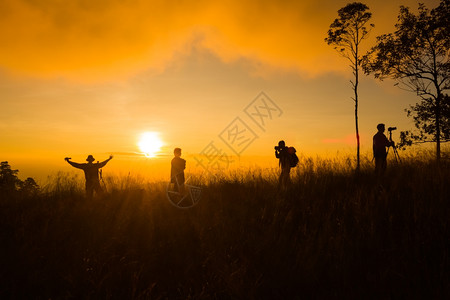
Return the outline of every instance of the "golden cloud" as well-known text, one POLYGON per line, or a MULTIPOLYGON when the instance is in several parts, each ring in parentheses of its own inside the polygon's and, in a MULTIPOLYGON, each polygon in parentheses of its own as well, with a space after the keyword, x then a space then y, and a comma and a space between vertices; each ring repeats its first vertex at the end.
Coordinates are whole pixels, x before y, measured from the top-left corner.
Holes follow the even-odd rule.
MULTIPOLYGON (((318 74, 326 70, 341 70, 347 68, 346 63, 323 41, 329 25, 337 15, 337 10, 345 5, 347 1, 263 1, 259 0, 245 1, 232 0, 216 2, 202 0, 194 1, 105 0, 101 1, 79 0, 66 1, 62 0, 3 0, 0 4, 0 66, 9 70, 47 76, 95 77, 116 74, 128 74, 150 68, 162 69, 176 55, 187 55, 193 45, 209 49, 226 63, 244 57, 278 68, 297 70, 310 75, 318 74)), ((400 2, 392 1, 388 4, 376 4, 375 0, 367 2, 377 21, 384 22, 388 11, 390 23, 395 22, 400 2), (383 18, 376 19, 376 9, 383 12, 383 18)), ((404 4, 412 3, 412 8, 417 6, 414 1, 408 0, 404 4)))

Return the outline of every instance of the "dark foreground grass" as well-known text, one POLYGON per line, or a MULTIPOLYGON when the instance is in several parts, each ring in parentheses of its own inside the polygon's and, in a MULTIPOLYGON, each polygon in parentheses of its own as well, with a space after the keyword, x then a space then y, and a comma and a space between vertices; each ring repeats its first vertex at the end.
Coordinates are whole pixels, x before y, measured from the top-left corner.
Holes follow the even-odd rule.
POLYGON ((251 172, 211 181, 203 187, 203 195, 198 205, 188 210, 177 209, 167 201, 164 183, 115 182, 106 197, 86 200, 74 179, 60 177, 40 194, 32 196, 3 194, 0 203, 0 299, 295 299, 365 298, 384 299, 450 299, 450 169, 448 164, 438 168, 431 163, 417 162, 390 168, 385 179, 378 181, 369 170, 356 174, 327 162, 314 165, 312 160, 304 160, 288 192, 277 192, 275 175, 251 172))

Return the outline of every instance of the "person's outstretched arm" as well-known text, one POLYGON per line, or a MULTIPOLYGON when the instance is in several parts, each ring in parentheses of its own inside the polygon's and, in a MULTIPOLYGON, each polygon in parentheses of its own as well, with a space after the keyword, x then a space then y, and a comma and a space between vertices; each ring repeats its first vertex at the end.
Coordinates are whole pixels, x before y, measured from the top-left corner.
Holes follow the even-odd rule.
POLYGON ((113 157, 111 154, 110 157, 104 161, 100 163, 99 164, 99 168, 101 168, 105 166, 113 157))
POLYGON ((65 160, 72 166, 76 168, 83 169, 82 166, 83 165, 78 163, 72 162, 70 160, 71 158, 66 157, 65 160))

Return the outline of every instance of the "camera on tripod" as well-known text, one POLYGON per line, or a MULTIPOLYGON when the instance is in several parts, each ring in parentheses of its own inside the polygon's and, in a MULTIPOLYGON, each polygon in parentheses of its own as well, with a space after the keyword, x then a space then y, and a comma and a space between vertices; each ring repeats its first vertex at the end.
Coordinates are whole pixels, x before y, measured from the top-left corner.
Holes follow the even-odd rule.
POLYGON ((394 141, 392 139, 392 131, 397 130, 397 127, 390 127, 388 128, 389 134, 389 139, 390 143, 388 147, 388 153, 391 146, 393 149, 394 156, 397 162, 401 161, 398 153, 397 148, 395 145, 394 141))

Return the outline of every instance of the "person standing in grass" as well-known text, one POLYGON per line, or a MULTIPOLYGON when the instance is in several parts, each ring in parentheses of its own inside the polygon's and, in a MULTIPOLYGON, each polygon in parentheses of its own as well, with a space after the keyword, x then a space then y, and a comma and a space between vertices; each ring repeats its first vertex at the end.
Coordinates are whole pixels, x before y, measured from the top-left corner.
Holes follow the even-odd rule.
POLYGON ((171 181, 174 185, 174 191, 183 193, 184 191, 185 178, 184 171, 186 167, 186 160, 182 159, 181 156, 181 148, 175 148, 174 151, 174 157, 171 162, 171 181))
POLYGON ((105 166, 113 157, 112 155, 106 160, 102 162, 98 162, 94 164, 95 158, 91 155, 89 155, 86 160, 89 163, 77 163, 69 161, 71 158, 66 157, 65 160, 72 166, 76 168, 84 170, 86 182, 85 185, 86 190, 86 194, 88 198, 92 198, 95 190, 97 195, 102 194, 103 190, 100 184, 99 175, 99 169, 105 166))
POLYGON ((290 155, 288 149, 285 144, 285 141, 281 140, 280 142, 279 140, 278 146, 275 146, 275 155, 278 160, 279 158, 279 165, 281 169, 278 186, 280 187, 278 188, 286 189, 290 183, 290 171, 291 167, 290 160, 290 155))
POLYGON ((387 154, 386 147, 392 146, 395 144, 392 142, 390 142, 384 133, 385 131, 385 124, 381 123, 376 126, 378 131, 373 137, 373 153, 375 161, 375 173, 378 175, 383 175, 386 169, 387 165, 387 154))

